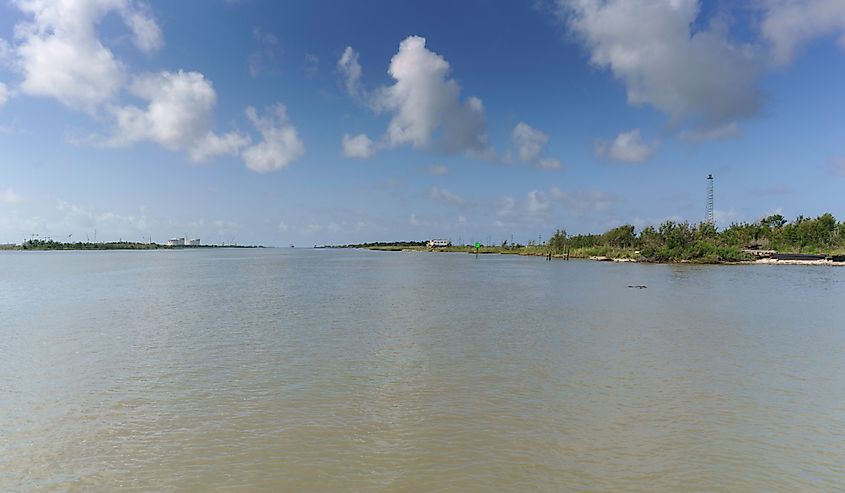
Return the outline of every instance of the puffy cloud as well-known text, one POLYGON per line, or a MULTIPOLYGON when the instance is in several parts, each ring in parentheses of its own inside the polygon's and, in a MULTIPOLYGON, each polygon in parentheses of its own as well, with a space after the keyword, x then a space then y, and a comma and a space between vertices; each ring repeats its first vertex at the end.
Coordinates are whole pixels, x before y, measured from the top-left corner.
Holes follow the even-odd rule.
MULTIPOLYGON (((560 161, 556 159, 542 156, 549 139, 548 135, 541 131, 523 122, 519 122, 514 128, 511 134, 511 139, 520 163, 530 164, 540 169, 551 170, 557 170, 562 168, 560 161)), ((506 163, 511 163, 513 160, 512 153, 509 149, 505 154, 502 160, 506 163)))
POLYGON ((188 152, 192 161, 197 162, 202 162, 213 157, 223 155, 237 155, 241 149, 250 144, 251 140, 249 137, 238 132, 230 132, 221 136, 209 131, 204 137, 192 144, 188 152))
POLYGON ((365 134, 360 134, 356 136, 345 134, 342 138, 342 149, 343 155, 350 158, 365 159, 371 159, 375 154, 374 142, 365 134))
POLYGON ((198 72, 180 72, 164 72, 142 75, 136 78, 130 87, 130 92, 135 96, 148 102, 146 109, 133 106, 117 107, 113 108, 118 128, 117 143, 128 143, 144 140, 154 141, 172 150, 187 149, 206 135, 211 125, 211 114, 217 100, 216 93, 211 82, 198 72))
POLYGON ((434 186, 430 189, 428 194, 429 198, 447 205, 454 206, 462 206, 465 204, 465 200, 461 197, 443 188, 434 186))
POLYGON ((447 152, 470 151, 485 152, 488 148, 485 132, 484 109, 480 99, 471 96, 465 103, 460 103, 460 87, 454 79, 448 78, 450 67, 448 62, 441 56, 427 49, 425 37, 410 36, 400 43, 399 50, 391 60, 388 72, 396 81, 392 86, 381 88, 374 96, 373 104, 378 110, 394 112, 385 137, 389 146, 409 144, 418 149, 435 149, 447 152), (442 135, 437 145, 433 144, 433 133, 438 129, 442 135))
POLYGON ((254 107, 248 107, 246 111, 247 116, 262 136, 262 140, 256 144, 247 147, 242 151, 241 156, 248 168, 259 173, 263 173, 282 169, 304 154, 305 150, 304 145, 294 125, 289 122, 284 105, 279 103, 267 109, 268 116, 260 117, 254 107))
MULTIPOLYGON (((28 94, 54 97, 67 106, 93 113, 114 98, 124 85, 125 67, 98 38, 96 28, 105 16, 113 12, 117 13, 132 33, 132 41, 142 52, 152 52, 163 45, 160 29, 145 3, 133 0, 77 0, 73 1, 19 0, 16 5, 33 20, 18 24, 15 31, 19 42, 15 49, 16 65, 24 76, 20 89, 28 94)), ((271 117, 259 117, 254 108, 247 108, 247 115, 263 138, 253 145, 249 136, 236 131, 219 135, 213 132, 213 110, 218 99, 212 83, 200 73, 180 71, 144 74, 134 77, 128 88, 131 95, 146 102, 146 106, 109 104, 107 108, 116 123, 111 137, 100 143, 107 146, 126 146, 141 141, 155 142, 171 150, 186 151, 193 161, 203 161, 211 157, 226 154, 241 156, 248 168, 260 172, 280 169, 304 153, 304 147, 293 125, 287 121, 284 106, 278 105, 271 109, 271 117)), ((276 54, 278 39, 257 29, 252 33, 261 47, 259 64, 252 67, 254 74, 263 69, 276 54)))
POLYGON ((236 154, 240 148, 249 143, 249 137, 236 133, 219 136, 211 132, 213 110, 217 100, 216 93, 211 82, 198 72, 163 72, 136 77, 130 87, 130 92, 135 96, 148 102, 146 109, 131 105, 111 108, 117 124, 116 133, 107 144, 115 146, 122 146, 146 140, 155 142, 171 150, 187 150, 194 161, 201 161, 213 156, 223 154, 236 154))
POLYGON ((0 37, 0 65, 3 65, 9 62, 12 56, 12 49, 7 41, 0 37))
POLYGON ((551 211, 551 202, 546 198, 544 193, 537 190, 533 190, 528 193, 525 205, 525 210, 528 215, 541 215, 551 211))
POLYGON ((4 105, 9 97, 9 92, 6 85, 4 83, 0 82, 0 108, 1 110, 4 105))
POLYGON ((0 204, 13 204, 18 203, 22 201, 22 197, 11 188, 7 188, 4 190, 0 190, 0 204))
POLYGON ((449 171, 447 166, 433 164, 428 167, 428 171, 430 175, 437 176, 442 176, 448 174, 449 171))
POLYGON ((771 43, 775 63, 782 64, 790 62, 794 58, 797 48, 814 38, 832 34, 838 36, 838 41, 841 47, 845 50, 845 3, 841 0, 768 0, 765 5, 765 14, 761 25, 762 35, 771 43))
POLYGON ((151 53, 163 47, 164 43, 162 34, 160 28, 151 13, 149 8, 144 4, 126 1, 119 8, 122 18, 133 34, 133 42, 138 49, 145 53, 151 53))
POLYGON ((701 29, 691 30, 699 14, 698 0, 558 0, 560 14, 572 32, 589 50, 591 64, 610 69, 614 76, 625 84, 629 103, 651 105, 668 114, 675 123, 688 120, 701 129, 720 126, 755 115, 760 107, 759 77, 763 66, 759 51, 750 45, 730 42, 725 26, 716 21, 701 29))
POLYGON ((245 114, 263 138, 255 144, 249 136, 236 131, 220 135, 212 131, 212 114, 217 98, 213 85, 201 73, 178 71, 144 75, 137 77, 130 87, 130 91, 136 96, 149 102, 144 109, 133 106, 115 107, 111 109, 117 124, 117 132, 104 144, 114 146, 123 146, 142 141, 153 141, 173 151, 185 151, 193 161, 200 162, 219 155, 239 155, 249 169, 259 172, 279 170, 303 154, 304 146, 295 128, 287 119, 285 107, 279 103, 269 109, 270 117, 259 117, 254 107, 247 107, 245 114))
POLYGON ((469 97, 462 103, 460 96, 461 89, 457 82, 449 77, 450 65, 442 56, 427 49, 425 37, 410 36, 400 43, 399 50, 391 59, 388 72, 396 83, 369 93, 361 87, 360 82, 362 72, 357 53, 348 46, 338 62, 338 70, 344 75, 346 91, 352 96, 364 98, 367 104, 377 112, 391 113, 392 117, 387 130, 378 146, 391 147, 410 145, 416 149, 448 153, 467 152, 487 158, 491 153, 486 137, 484 109, 482 101, 476 97, 469 97))
POLYGON ((512 131, 512 140, 517 151, 520 161, 524 163, 528 163, 533 162, 540 157, 541 152, 548 141, 548 135, 539 130, 533 128, 520 121, 512 131))
POLYGON ((19 43, 16 47, 17 66, 24 76, 20 89, 26 94, 53 97, 68 107, 94 112, 98 106, 114 97, 120 91, 124 78, 124 66, 97 37, 96 27, 108 13, 116 11, 131 31, 134 45, 146 53, 161 47, 163 43, 160 30, 146 5, 130 0, 87 0, 71 1, 19 0, 16 4, 21 11, 31 16, 31 22, 18 23, 15 30, 19 43))
POLYGON ((628 132, 621 133, 611 142, 601 141, 596 144, 596 154, 602 157, 624 162, 642 162, 650 158, 657 146, 657 143, 648 144, 642 140, 639 129, 635 129, 628 132))
POLYGON ((360 84, 360 80, 362 75, 362 69, 358 60, 359 56, 351 46, 347 46, 341 56, 337 63, 337 69, 344 77, 344 86, 347 93, 356 99, 362 95, 362 89, 360 84))
MULTIPOLYGON (((249 136, 239 132, 213 133, 213 110, 218 99, 211 82, 198 72, 163 72, 143 74, 133 78, 128 88, 130 94, 146 102, 146 106, 108 104, 124 86, 126 68, 99 39, 96 30, 103 18, 114 11, 132 32, 132 41, 139 50, 149 53, 163 46, 161 31, 146 4, 135 0, 78 0, 72 1, 18 0, 16 5, 33 20, 16 25, 15 65, 23 75, 21 90, 28 94, 54 97, 67 106, 93 113, 105 106, 116 123, 111 136, 100 144, 108 146, 125 146, 142 141, 152 141, 174 151, 185 151, 194 162, 225 154, 239 155, 250 169, 261 172, 281 169, 304 153, 304 146, 295 128, 286 118, 284 105, 272 107, 270 117, 259 117, 254 108, 247 108, 247 116, 261 135, 261 140, 254 144, 249 136)), ((261 47, 259 64, 251 68, 262 70, 277 52, 278 39, 257 29, 252 33, 261 47)), ((0 87, 0 105, 6 94, 5 86, 0 87)), ((1 51, 8 51, 5 42, 0 44, 1 51)))

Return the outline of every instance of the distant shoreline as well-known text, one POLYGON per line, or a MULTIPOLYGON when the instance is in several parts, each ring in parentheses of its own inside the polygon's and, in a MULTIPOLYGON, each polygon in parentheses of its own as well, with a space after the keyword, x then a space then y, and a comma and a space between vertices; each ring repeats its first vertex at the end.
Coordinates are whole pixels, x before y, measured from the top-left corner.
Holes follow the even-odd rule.
POLYGON ((14 244, 0 245, 0 251, 104 251, 127 250, 180 250, 234 248, 266 248, 264 245, 170 245, 154 243, 124 242, 111 242, 95 243, 87 242, 69 243, 50 241, 33 240, 20 245, 14 244))

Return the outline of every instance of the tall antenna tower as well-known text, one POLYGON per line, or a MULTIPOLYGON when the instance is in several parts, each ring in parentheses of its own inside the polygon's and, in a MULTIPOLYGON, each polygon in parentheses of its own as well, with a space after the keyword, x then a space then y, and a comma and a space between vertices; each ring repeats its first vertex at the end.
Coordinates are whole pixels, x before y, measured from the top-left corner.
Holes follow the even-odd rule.
POLYGON ((708 174, 707 179, 707 197, 705 215, 705 221, 710 224, 715 224, 714 215, 714 201, 713 182, 713 178, 712 174, 708 174))

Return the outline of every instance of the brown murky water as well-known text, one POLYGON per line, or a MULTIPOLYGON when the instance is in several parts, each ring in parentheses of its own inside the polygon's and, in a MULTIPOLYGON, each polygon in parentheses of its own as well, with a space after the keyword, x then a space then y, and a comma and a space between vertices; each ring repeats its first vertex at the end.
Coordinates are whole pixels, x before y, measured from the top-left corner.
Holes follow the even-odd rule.
POLYGON ((705 267, 545 261, 540 258, 287 249, 150 252, 8 252, 0 254, 0 491, 190 491, 406 492, 542 491, 829 491, 845 489, 845 268, 773 266, 705 267))

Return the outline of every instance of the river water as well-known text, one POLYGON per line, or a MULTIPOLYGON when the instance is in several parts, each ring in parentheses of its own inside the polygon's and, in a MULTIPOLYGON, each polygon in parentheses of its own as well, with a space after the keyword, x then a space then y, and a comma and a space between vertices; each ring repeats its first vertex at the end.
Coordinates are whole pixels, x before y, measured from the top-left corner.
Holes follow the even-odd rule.
POLYGON ((813 266, 702 266, 619 264, 492 255, 276 249, 110 252, 1 252, 0 257, 0 492, 56 491, 539 492, 575 491, 834 491, 845 487, 845 269, 813 266))

